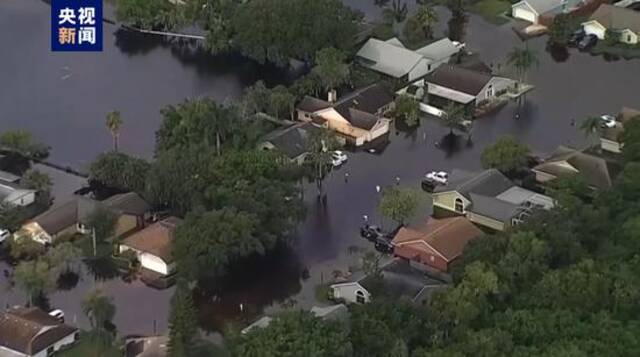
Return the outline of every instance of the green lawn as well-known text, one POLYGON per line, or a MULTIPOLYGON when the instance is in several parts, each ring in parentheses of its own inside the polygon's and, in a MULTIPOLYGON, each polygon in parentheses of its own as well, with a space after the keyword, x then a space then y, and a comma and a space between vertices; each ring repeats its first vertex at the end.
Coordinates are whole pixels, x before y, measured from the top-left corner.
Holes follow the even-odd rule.
MULTIPOLYGON (((86 333, 81 333, 80 340, 70 348, 63 351, 58 352, 55 356, 62 357, 86 357, 95 355, 95 351, 92 344, 91 340, 88 338, 86 333)), ((124 354, 118 347, 114 346, 102 354, 101 353, 101 357, 120 357, 124 354)))
POLYGON ((501 0, 481 0, 472 6, 470 10, 475 13, 483 17, 487 21, 496 25, 501 25, 507 23, 509 20, 503 15, 511 10, 511 4, 509 1, 501 0))

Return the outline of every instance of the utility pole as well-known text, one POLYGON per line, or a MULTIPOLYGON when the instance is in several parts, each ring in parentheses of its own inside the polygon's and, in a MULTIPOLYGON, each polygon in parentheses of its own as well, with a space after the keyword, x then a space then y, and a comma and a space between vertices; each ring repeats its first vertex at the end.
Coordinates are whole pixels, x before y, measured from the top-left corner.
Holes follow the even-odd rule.
POLYGON ((95 228, 92 228, 92 234, 93 252, 95 258, 97 255, 96 239, 95 228))

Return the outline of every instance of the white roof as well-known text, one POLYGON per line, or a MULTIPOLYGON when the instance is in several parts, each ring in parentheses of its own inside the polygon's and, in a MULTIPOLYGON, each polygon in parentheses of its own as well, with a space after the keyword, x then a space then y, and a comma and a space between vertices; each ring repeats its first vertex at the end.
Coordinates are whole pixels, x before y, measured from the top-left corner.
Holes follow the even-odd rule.
POLYGON ((358 52, 356 56, 364 60, 361 64, 369 68, 396 78, 399 78, 409 73, 420 61, 424 60, 428 63, 441 60, 451 56, 460 50, 447 38, 442 39, 426 46, 416 51, 412 51, 404 47, 401 41, 394 37, 386 41, 373 38, 369 39, 358 52))
POLYGON ((274 318, 268 316, 264 316, 259 319, 253 323, 251 324, 241 331, 242 334, 246 334, 255 328, 264 328, 268 326, 274 318))
POLYGON ((459 52, 459 48, 455 46, 453 42, 448 38, 444 38, 439 40, 417 50, 416 52, 434 61, 438 61, 443 59, 448 58, 455 54, 459 52))
POLYGON ((550 209, 554 206, 553 199, 545 195, 539 194, 521 187, 515 186, 508 189, 500 194, 496 196, 497 199, 514 204, 519 205, 528 202, 538 205, 542 206, 546 209, 550 209))
POLYGON ((539 15, 543 14, 558 8, 562 6, 564 0, 525 0, 520 2, 513 5, 513 8, 522 4, 526 4, 532 9, 539 15))
POLYGON ((475 96, 464 93, 446 88, 440 86, 428 85, 428 93, 434 95, 441 97, 446 98, 459 103, 465 104, 469 103, 475 99, 475 96))
POLYGON ((361 63, 365 66, 372 69, 386 74, 396 78, 399 78, 409 73, 424 57, 420 54, 397 45, 398 40, 394 38, 388 42, 379 40, 374 38, 370 38, 357 53, 356 56, 367 61, 367 63, 361 63))

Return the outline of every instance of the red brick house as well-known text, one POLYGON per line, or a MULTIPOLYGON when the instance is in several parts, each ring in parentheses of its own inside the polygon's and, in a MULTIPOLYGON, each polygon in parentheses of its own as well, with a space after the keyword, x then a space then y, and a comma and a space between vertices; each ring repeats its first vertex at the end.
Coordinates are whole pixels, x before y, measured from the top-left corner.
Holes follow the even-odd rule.
POLYGON ((485 234, 465 217, 452 217, 441 219, 429 218, 425 224, 412 227, 403 227, 396 234, 393 240, 395 246, 393 255, 431 267, 443 272, 448 272, 451 263, 461 255, 468 242, 485 234))

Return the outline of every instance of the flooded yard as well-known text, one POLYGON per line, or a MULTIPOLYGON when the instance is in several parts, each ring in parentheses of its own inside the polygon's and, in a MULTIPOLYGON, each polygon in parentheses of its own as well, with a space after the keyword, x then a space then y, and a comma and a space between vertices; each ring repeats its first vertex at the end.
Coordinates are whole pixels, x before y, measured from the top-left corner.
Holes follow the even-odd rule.
MULTIPOLYGON (((586 144, 585 136, 571 123, 589 116, 616 112, 623 106, 640 107, 640 60, 613 60, 569 50, 565 53, 546 52, 546 36, 528 41, 527 46, 538 53, 539 65, 531 70, 527 80, 536 87, 519 110, 514 102, 475 122, 470 144, 463 138, 449 145, 435 146, 448 131, 435 119, 425 119, 415 133, 391 132, 389 143, 382 152, 375 154, 363 152, 349 153, 349 162, 331 174, 325 182, 327 205, 317 204, 314 185, 307 185, 305 195, 309 213, 298 229, 298 243, 295 251, 271 255, 233 269, 224 281, 195 290, 202 326, 209 331, 219 329, 223 322, 235 319, 249 320, 260 313, 294 303, 306 307, 314 304, 314 286, 330 278, 333 269, 347 270, 358 258, 348 252, 351 245, 369 246, 357 233, 365 213, 373 222, 381 222, 376 210, 379 198, 374 187, 395 184, 395 176, 400 177, 401 183, 418 188, 421 177, 430 170, 480 169, 480 155, 484 147, 504 135, 514 135, 539 155, 549 152, 562 143, 578 146, 586 144), (346 172, 350 174, 348 182, 343 179, 346 172)), ((154 133, 160 121, 158 110, 166 104, 176 103, 188 97, 210 96, 222 102, 237 97, 245 86, 259 78, 274 77, 239 59, 213 59, 208 56, 185 59, 168 48, 147 39, 121 37, 109 30, 104 53, 59 55, 48 52, 48 8, 36 0, 5 0, 0 3, 0 44, 16 44, 11 52, 0 58, 0 70, 6 89, 0 97, 0 129, 25 128, 54 148, 53 157, 65 163, 85 165, 98 153, 109 147, 110 138, 104 126, 104 113, 117 108, 122 111, 125 122, 121 144, 126 152, 149 157, 152 153, 154 133), (11 29, 24 23, 30 24, 21 35, 24 41, 16 41, 11 29), (73 76, 64 82, 61 78, 65 67, 71 68, 73 76)), ((115 322, 121 333, 149 333, 166 331, 171 289, 161 291, 149 288, 137 281, 129 283, 116 279, 98 282, 86 274, 74 290, 51 293, 50 304, 66 311, 70 321, 76 321, 82 326, 88 325, 79 308, 83 294, 95 285, 101 285, 113 296, 117 307, 115 322)), ((500 71, 508 72, 505 62, 506 54, 516 46, 524 45, 508 24, 497 27, 472 14, 462 32, 468 48, 500 71)), ((9 285, 3 274, 0 278, 0 304, 24 303, 24 297, 9 285)), ((351 5, 361 6, 368 17, 376 17, 380 11, 373 3, 353 0, 351 5)), ((440 35, 447 30, 448 12, 440 7, 440 35)))

